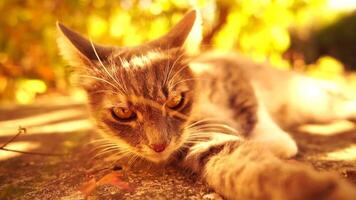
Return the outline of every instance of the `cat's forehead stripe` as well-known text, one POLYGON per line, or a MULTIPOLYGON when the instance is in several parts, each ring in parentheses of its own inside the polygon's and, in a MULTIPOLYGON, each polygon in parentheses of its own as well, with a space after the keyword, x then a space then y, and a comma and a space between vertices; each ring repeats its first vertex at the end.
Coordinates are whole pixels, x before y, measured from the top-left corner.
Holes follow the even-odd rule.
POLYGON ((128 60, 122 60, 122 67, 125 68, 143 68, 147 66, 147 65, 155 60, 162 59, 164 58, 161 52, 155 51, 150 51, 145 54, 136 56, 134 56, 128 60))

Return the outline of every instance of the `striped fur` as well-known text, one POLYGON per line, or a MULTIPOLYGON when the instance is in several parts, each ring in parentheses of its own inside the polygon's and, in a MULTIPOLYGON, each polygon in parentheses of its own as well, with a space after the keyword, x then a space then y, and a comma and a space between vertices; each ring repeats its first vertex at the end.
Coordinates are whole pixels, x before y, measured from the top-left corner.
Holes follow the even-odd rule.
POLYGON ((181 161, 182 166, 200 175, 214 189, 228 199, 251 200, 300 200, 309 199, 352 200, 356 195, 350 185, 331 174, 322 174, 300 164, 295 164, 281 158, 288 158, 297 154, 297 147, 294 141, 276 122, 288 124, 304 122, 310 119, 317 121, 325 121, 341 118, 356 117, 356 103, 349 103, 344 108, 344 102, 328 94, 323 87, 316 86, 317 91, 325 97, 317 101, 311 97, 303 99, 302 103, 307 104, 307 109, 290 97, 288 91, 295 91, 295 81, 306 80, 293 73, 274 70, 248 61, 235 54, 225 54, 207 53, 189 59, 184 50, 183 45, 195 21, 195 11, 187 14, 171 31, 161 38, 136 47, 106 47, 95 44, 60 24, 58 26, 62 34, 58 41, 64 58, 76 66, 80 85, 87 91, 92 117, 104 139, 99 142, 100 150, 97 154, 113 156, 117 159, 128 157, 133 161, 143 159, 158 163, 162 163, 173 160, 181 161), (120 121, 113 117, 111 109, 118 106, 126 106, 135 112, 136 119, 128 121, 120 121), (171 94, 184 94, 183 103, 177 110, 167 108, 166 104, 171 94), (315 107, 324 114, 330 112, 330 119, 325 119, 324 115, 312 114, 309 101, 320 103, 315 107), (168 148, 161 152, 155 152, 149 147, 153 143, 166 143, 168 148), (322 101, 335 102, 336 109, 328 104, 322 101), (339 110, 344 110, 342 114, 334 113, 339 110), (283 113, 284 121, 280 120, 283 113))
POLYGON ((275 156, 267 149, 263 143, 248 141, 243 141, 238 138, 230 138, 230 140, 207 147, 203 144, 198 144, 189 151, 183 163, 184 166, 200 174, 210 186, 227 199, 238 200, 319 200, 351 200, 355 198, 356 192, 351 185, 333 174, 317 172, 306 166, 292 161, 281 160, 275 156), (199 152, 198 148, 204 148, 199 152))

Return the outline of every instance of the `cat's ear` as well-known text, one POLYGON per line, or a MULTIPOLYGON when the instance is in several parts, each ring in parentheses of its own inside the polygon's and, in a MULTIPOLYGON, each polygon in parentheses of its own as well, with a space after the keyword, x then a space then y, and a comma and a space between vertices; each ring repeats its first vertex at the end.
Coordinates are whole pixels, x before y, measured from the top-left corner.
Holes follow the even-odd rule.
POLYGON ((72 65, 76 66, 79 65, 90 65, 94 61, 98 61, 99 59, 102 61, 106 60, 110 56, 115 49, 112 47, 99 45, 93 43, 89 40, 78 33, 70 29, 57 21, 57 27, 60 33, 57 40, 58 45, 60 52, 64 58, 66 60, 72 65))
POLYGON ((188 46, 186 49, 188 50, 193 47, 192 43, 196 43, 194 45, 198 47, 200 43, 202 38, 201 28, 202 30, 202 22, 200 14, 197 10, 192 10, 187 13, 168 33, 161 37, 149 43, 151 45, 156 46, 160 48, 174 48, 188 46))

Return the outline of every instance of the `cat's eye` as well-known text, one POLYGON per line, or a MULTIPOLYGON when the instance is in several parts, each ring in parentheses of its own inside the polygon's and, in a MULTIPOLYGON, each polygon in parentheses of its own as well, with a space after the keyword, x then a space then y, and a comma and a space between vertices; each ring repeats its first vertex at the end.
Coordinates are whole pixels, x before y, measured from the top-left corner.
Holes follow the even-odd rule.
POLYGON ((166 102, 166 106, 169 108, 173 109, 177 109, 183 105, 184 100, 184 96, 181 94, 177 94, 175 95, 174 95, 168 98, 168 100, 166 102))
POLYGON ((134 119, 136 116, 136 115, 133 111, 126 107, 114 107, 111 109, 111 113, 114 119, 119 120, 126 121, 134 119))

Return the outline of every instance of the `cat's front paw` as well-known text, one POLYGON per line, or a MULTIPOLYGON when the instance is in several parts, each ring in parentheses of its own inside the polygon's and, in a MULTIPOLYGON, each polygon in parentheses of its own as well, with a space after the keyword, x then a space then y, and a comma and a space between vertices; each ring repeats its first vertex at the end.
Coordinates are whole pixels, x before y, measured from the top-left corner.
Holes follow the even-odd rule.
POLYGON ((260 137, 256 140, 261 142, 264 143, 273 154, 281 158, 290 158, 295 156, 298 152, 298 147, 296 143, 291 136, 287 133, 283 132, 283 134, 272 134, 268 135, 266 134, 262 137, 260 137))

